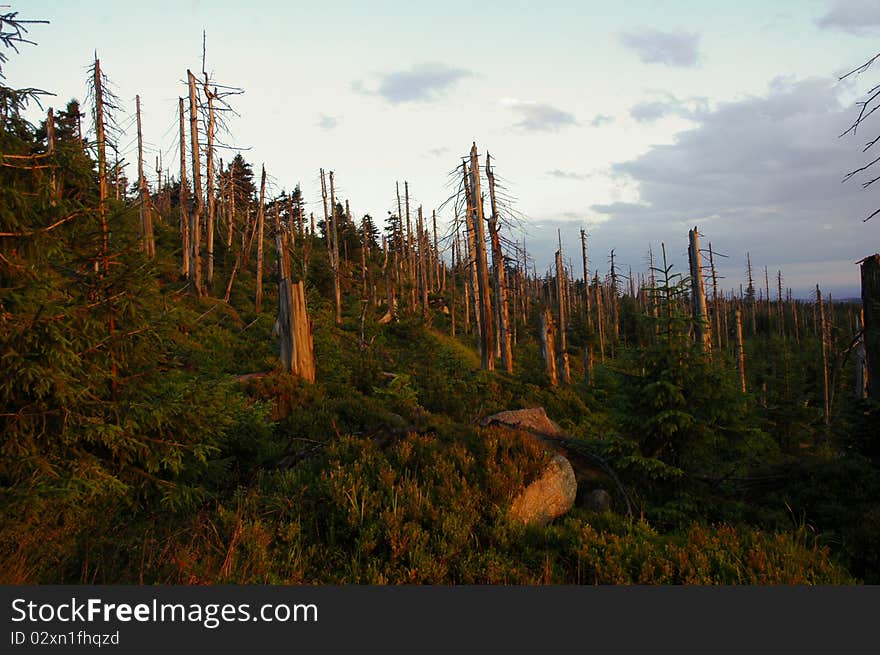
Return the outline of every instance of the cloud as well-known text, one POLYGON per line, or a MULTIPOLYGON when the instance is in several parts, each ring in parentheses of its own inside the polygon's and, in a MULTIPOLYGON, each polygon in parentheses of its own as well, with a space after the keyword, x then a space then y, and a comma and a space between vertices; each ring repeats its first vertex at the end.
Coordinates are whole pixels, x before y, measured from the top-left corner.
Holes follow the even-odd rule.
POLYGON ((370 95, 377 95, 394 105, 405 103, 427 103, 439 100, 461 80, 473 76, 472 72, 464 69, 449 67, 444 64, 435 62, 416 65, 409 69, 378 74, 378 82, 375 88, 370 88, 361 80, 355 80, 351 86, 354 91, 370 95))
POLYGON ((433 148, 428 150, 428 154, 433 157, 438 158, 450 152, 450 149, 447 147, 439 147, 437 148, 433 148))
POLYGON ((839 96, 844 90, 833 79, 775 80, 764 95, 723 103, 698 115, 699 124, 675 135, 673 143, 654 146, 638 157, 611 165, 611 174, 636 184, 639 201, 592 205, 591 209, 611 218, 596 232, 609 247, 619 247, 621 259, 638 264, 650 242, 657 253, 659 242, 665 241, 671 258, 683 260, 688 227, 698 226, 715 248, 730 255, 726 263, 726 289, 737 287, 742 278, 746 251, 751 253, 753 265, 782 271, 791 287, 804 293, 814 284, 839 284, 835 294, 857 289, 858 269, 850 264, 874 250, 866 245, 868 225, 861 222, 880 202, 880 198, 863 190, 856 179, 842 184, 843 174, 872 158, 860 152, 862 143, 837 137, 853 121, 853 108, 842 104, 839 96))
POLYGON ((338 118, 333 116, 327 115, 322 113, 317 124, 316 125, 320 128, 326 131, 332 130, 338 126, 339 122, 338 118))
POLYGON ((836 0, 827 13, 818 19, 816 23, 820 28, 843 31, 858 36, 872 36, 880 33, 880 5, 874 0, 836 0))
POLYGON ((581 174, 574 172, 568 171, 564 171, 559 169, 555 169, 546 172, 546 175, 560 179, 575 180, 582 181, 586 179, 588 175, 581 174))
POLYGON ((700 97, 694 97, 687 99, 679 99, 670 94, 664 94, 664 98, 659 100, 644 101, 636 104, 630 110, 630 117, 639 122, 651 122, 671 115, 691 119, 698 119, 708 111, 708 99, 700 97))
POLYGON ((698 49, 700 37, 698 34, 680 31, 669 32, 647 29, 620 34, 620 40, 624 46, 634 51, 643 63, 658 63, 678 67, 692 67, 698 64, 700 57, 698 49))
POLYGON ((605 124, 613 123, 614 119, 613 116, 604 114, 598 114, 592 118, 589 124, 592 127, 599 127, 605 124))
POLYGON ((573 114, 548 104, 510 98, 501 100, 501 104, 506 106, 521 116, 522 120, 513 126, 526 131, 541 132, 555 132, 564 127, 579 125, 573 114))

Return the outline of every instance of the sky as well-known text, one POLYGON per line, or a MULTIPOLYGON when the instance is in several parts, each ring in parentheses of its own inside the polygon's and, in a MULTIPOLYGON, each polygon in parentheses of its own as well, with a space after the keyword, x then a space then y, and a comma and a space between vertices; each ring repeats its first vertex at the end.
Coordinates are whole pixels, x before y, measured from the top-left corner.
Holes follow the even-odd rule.
MULTIPOLYGON (((328 3, 155 0, 148 3, 95 0, 5 0, 20 17, 50 20, 29 30, 35 46, 25 45, 3 68, 8 86, 41 88, 56 93, 44 105, 62 107, 71 98, 85 99, 87 70, 96 52, 121 104, 117 121, 127 132, 118 139, 123 155, 135 166, 134 98, 140 94, 149 176, 159 153, 168 166, 177 160, 177 98, 185 93, 186 70, 202 71, 202 31, 206 33, 206 69, 216 83, 245 89, 228 100, 238 115, 229 117, 224 143, 240 148, 256 170, 264 163, 275 194, 300 184, 310 210, 320 214, 319 168, 334 171, 339 197, 348 198, 354 215, 370 214, 379 224, 396 207, 395 182, 408 180, 412 199, 429 213, 453 194, 450 175, 474 142, 492 157, 512 210, 504 229, 509 240, 524 242, 540 275, 551 266, 559 234, 576 278, 582 276, 579 229, 587 230, 591 272, 607 273, 611 249, 621 270, 646 271, 649 247, 657 254, 664 243, 670 262, 685 275, 688 230, 695 226, 717 253, 722 289, 739 291, 749 253, 758 278, 767 267, 773 289, 777 270, 797 297, 807 297, 818 285, 838 298, 859 296, 858 260, 880 249, 880 219, 861 221, 880 205, 880 186, 862 189, 863 175, 842 182, 845 174, 878 156, 863 146, 880 133, 880 118, 869 119, 856 135, 840 136, 857 117, 857 102, 880 81, 880 61, 864 73, 840 82, 838 78, 880 52, 880 0, 742 0, 738 2, 657 0, 538 2, 385 1, 328 3)), ((449 204, 438 214, 441 227, 454 218, 449 204)))

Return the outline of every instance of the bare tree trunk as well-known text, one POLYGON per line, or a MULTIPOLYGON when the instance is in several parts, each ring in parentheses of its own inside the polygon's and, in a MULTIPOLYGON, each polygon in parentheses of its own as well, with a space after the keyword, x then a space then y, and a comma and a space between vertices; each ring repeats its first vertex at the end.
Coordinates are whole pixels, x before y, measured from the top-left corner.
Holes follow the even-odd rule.
POLYGON ((433 260, 434 290, 442 293, 441 280, 441 276, 440 272, 441 268, 441 262, 438 244, 438 236, 437 225, 436 210, 432 210, 433 234, 433 260))
POLYGON ((281 229, 278 212, 276 204, 275 221, 275 239, 277 263, 279 294, 279 304, 275 327, 279 340, 280 362, 283 370, 288 373, 298 374, 293 329, 293 303, 289 262, 284 236, 281 229))
POLYGON ((406 248, 407 252, 406 257, 408 264, 409 307, 411 312, 415 312, 416 300, 416 287, 418 274, 415 255, 414 238, 411 224, 410 207, 410 200, 408 188, 408 181, 405 181, 405 192, 404 196, 407 234, 406 237, 406 248))
POLYGON ((724 347, 723 343, 721 323, 721 309, 719 305, 718 293, 717 274, 716 268, 714 262, 714 255, 711 242, 709 242, 709 247, 710 267, 712 279, 713 300, 712 298, 713 310, 715 345, 718 351, 722 351, 724 347))
POLYGON ((785 317, 784 304, 782 290, 782 275, 781 270, 777 270, 777 314, 779 325, 780 336, 785 338, 785 317))
POLYGON ((702 272, 701 259, 699 245, 699 235, 696 226, 689 233, 689 249, 688 249, 690 265, 692 311, 696 342, 703 352, 709 352, 711 348, 711 332, 709 326, 702 272))
POLYGON ((751 314, 750 313, 751 319, 752 337, 757 335, 756 306, 757 306, 751 262, 750 261, 750 253, 747 253, 747 265, 748 287, 751 292, 751 297, 749 298, 751 314))
POLYGON ((369 237, 367 227, 366 218, 363 218, 361 227, 362 235, 361 262, 362 294, 362 299, 367 299, 368 295, 367 280, 367 254, 369 237))
MULTIPOLYGON (((109 230, 107 218, 107 199, 108 195, 107 182, 106 145, 103 98, 103 81, 99 61, 96 57, 94 64, 95 115, 98 158, 99 186, 99 212, 102 231, 101 260, 101 278, 106 279, 109 275, 109 230)), ((108 323, 108 332, 111 343, 110 348, 112 353, 115 330, 115 310, 111 299, 107 297, 108 323)), ((112 396, 115 401, 117 395, 118 375, 116 360, 111 357, 111 386, 112 396)))
POLYGON ((213 284, 214 272, 214 225, 215 221, 214 158, 214 142, 215 130, 214 99, 217 92, 211 93, 208 87, 206 75, 205 93, 208 99, 208 117, 207 138, 206 171, 207 212, 206 235, 207 263, 206 280, 209 290, 213 284))
POLYGON ((150 207, 150 202, 143 165, 143 148, 140 97, 136 94, 136 109, 138 156, 138 173, 139 209, 143 242, 142 246, 144 251, 149 258, 155 258, 155 245, 150 207))
POLYGON ((868 381, 867 360, 864 334, 863 329, 863 309, 856 317, 856 324, 855 328, 857 336, 856 357, 856 381, 854 390, 856 399, 860 400, 867 398, 867 387, 868 381))
POLYGON ((742 312, 738 307, 735 311, 735 338, 734 343, 738 377, 739 377, 741 392, 746 393, 746 381, 744 363, 743 336, 742 335, 742 312))
POLYGON ((592 331, 591 301, 590 296, 589 274, 587 248, 587 241, 585 232, 582 228, 580 232, 582 248, 582 257, 584 280, 584 297, 587 329, 589 333, 592 331))
MULTIPOLYGON (((817 307, 819 314, 819 322, 821 346, 823 375, 824 411, 824 421, 826 432, 830 426, 830 396, 828 366, 828 346, 827 329, 825 311, 820 288, 816 284, 817 302, 817 307)), ((820 438, 820 442, 824 439, 820 438)))
POLYGON ((564 384, 571 384, 571 379, 567 351, 566 328, 567 317, 566 312, 564 290, 562 258, 561 250, 557 250, 555 254, 556 264, 556 272, 557 294, 559 322, 559 351, 560 367, 562 370, 562 380, 564 384))
MULTIPOLYGON (((47 154, 55 154, 55 138, 54 109, 51 107, 48 108, 46 124, 47 138, 47 154)), ((56 174, 54 168, 50 171, 51 206, 56 206, 57 202, 61 197, 60 190, 56 174)))
POLYGON ((470 303, 468 295, 473 296, 475 334, 477 338, 477 343, 481 358, 481 361, 485 361, 483 353, 484 343, 482 334, 483 328, 481 323, 482 313, 480 305, 481 300, 478 291, 477 252, 473 215, 475 211, 472 204, 472 197, 466 164, 462 163, 466 198, 466 212, 465 221, 466 237, 468 245, 468 260, 467 265, 470 273, 468 282, 470 286, 465 289, 465 295, 466 316, 465 320, 466 326, 465 332, 468 333, 470 322, 470 303))
POLYGON ((336 209, 335 193, 334 172, 330 170, 329 174, 331 201, 330 223, 327 227, 329 231, 328 238, 332 238, 332 253, 331 266, 334 276, 334 296, 336 312, 336 316, 335 320, 337 325, 341 325, 342 321, 341 294, 340 271, 336 209))
POLYGON ((258 210, 256 231, 257 247, 256 276, 255 284, 256 288, 255 305, 255 311, 257 314, 261 313, 262 307, 262 300, 263 290, 262 286, 263 266, 263 251, 265 212, 265 197, 266 175, 265 166, 262 165, 261 179, 260 198, 258 210))
POLYGON ((456 215, 454 229, 455 237, 452 241, 451 246, 451 264, 450 268, 451 288, 451 305, 450 309, 451 331, 451 335, 454 339, 456 335, 456 280, 456 255, 458 240, 458 221, 456 215))
POLYGON ((189 93, 190 128, 191 140, 191 156, 193 175, 193 188, 195 204, 192 215, 191 228, 191 239, 192 251, 191 270, 193 274, 197 295, 201 296, 204 292, 201 267, 201 219, 204 207, 204 198, 202 190, 200 168, 200 152, 198 136, 198 112, 197 108, 195 78, 193 74, 188 69, 189 93))
POLYGON ((549 310, 545 308, 540 315, 540 338, 545 369, 551 386, 558 386, 554 332, 553 320, 549 310))
POLYGON ((477 150, 474 142, 470 153, 471 165, 470 176, 473 213, 472 217, 477 263, 477 279, 480 298, 480 319, 482 330, 483 347, 481 352, 482 358, 482 369, 494 371, 494 334, 492 326, 492 319, 487 258, 483 225, 484 215, 480 190, 480 181, 479 162, 477 150))
POLYGON ((870 400, 880 400, 880 254, 875 254, 861 261, 861 291, 864 328, 864 341, 866 356, 867 374, 867 395, 870 400))
POLYGON ((603 290, 601 284, 597 283, 596 288, 597 321, 600 351, 600 360, 604 365, 605 359, 605 331, 606 333, 603 300, 603 290))
MULTIPOLYGON (((495 298, 500 335, 501 357, 503 369, 509 374, 513 374, 513 356, 511 344, 508 295, 508 287, 506 278, 503 253, 501 248, 498 227, 498 214, 496 201, 494 172, 491 166, 490 156, 487 152, 487 160, 486 169, 490 193, 491 219, 488 223, 492 248, 493 269, 496 292, 495 298)), ((436 238, 436 220, 435 222, 435 240, 436 238)))
POLYGON ((314 384, 316 377, 316 369, 311 322, 309 318, 305 295, 305 290, 303 280, 292 284, 292 302, 295 350, 296 354, 297 369, 299 377, 314 384))
POLYGON ((186 147, 185 130, 184 99, 179 97, 180 159, 179 215, 182 240, 182 261, 181 272, 187 279, 191 279, 191 259, 190 228, 187 207, 187 190, 188 184, 186 170, 186 147))
POLYGON ((423 210, 421 204, 418 209, 417 219, 418 241, 418 266, 420 293, 423 317, 428 317, 428 259, 426 249, 426 245, 427 239, 424 227, 423 210))
POLYGON ((610 271, 611 283, 610 294, 611 316, 614 338, 612 342, 612 357, 614 344, 619 339, 619 295, 614 250, 612 249, 610 255, 610 271))

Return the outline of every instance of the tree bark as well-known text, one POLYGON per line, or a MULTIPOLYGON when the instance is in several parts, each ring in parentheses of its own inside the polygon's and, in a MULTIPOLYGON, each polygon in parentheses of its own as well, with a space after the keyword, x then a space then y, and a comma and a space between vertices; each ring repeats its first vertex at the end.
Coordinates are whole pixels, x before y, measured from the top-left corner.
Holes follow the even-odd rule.
POLYGON ((482 329, 482 337, 483 345, 481 353, 482 366, 484 370, 494 370, 494 334, 492 326, 492 320, 487 257, 483 224, 484 216, 480 186, 480 175, 477 149, 474 142, 470 153, 471 165, 470 174, 472 202, 472 219, 477 262, 477 276, 478 290, 480 297, 480 318, 482 329))
POLYGON ((150 207, 150 203, 143 164, 143 147, 140 97, 136 94, 136 113, 138 157, 138 175, 139 209, 143 242, 142 247, 148 258, 155 258, 155 245, 150 207))
POLYGON ((819 325, 822 357, 824 408, 823 414, 826 432, 830 425, 830 396, 828 366, 828 343, 826 318, 822 295, 819 285, 816 285, 817 301, 817 307, 819 315, 819 325))
POLYGON ((867 371, 867 394, 870 399, 880 401, 880 254, 875 254, 861 261, 861 288, 862 306, 864 317, 864 337, 867 371))
POLYGON ((179 214, 180 221, 182 248, 182 261, 181 272, 187 279, 191 279, 190 230, 189 218, 187 208, 187 190, 188 186, 186 168, 186 140, 184 99, 179 97, 180 160, 179 214))
POLYGON ((200 167, 200 152, 198 136, 198 112, 197 108, 195 78, 193 74, 188 69, 189 93, 190 129, 191 139, 191 155, 193 179, 194 206, 190 228, 191 236, 192 257, 190 266, 193 274, 197 295, 201 296, 204 293, 201 266, 201 223, 204 206, 204 198, 202 190, 200 167))
MULTIPOLYGON (((492 168, 490 155, 487 153, 486 173, 489 184, 491 213, 491 218, 488 223, 492 250, 493 270, 496 293, 495 294, 496 312, 499 324, 500 348, 502 366, 508 374, 513 374, 513 355, 511 344, 507 278, 504 263, 503 253, 501 248, 498 227, 499 218, 496 201, 494 172, 492 168)), ((436 220, 435 222, 435 240, 436 238, 436 220)))
POLYGON ((256 288, 255 303, 255 311, 257 314, 261 313, 262 307, 262 299, 263 291, 262 286, 263 264, 263 249, 264 233, 265 211, 265 197, 266 175, 265 166, 262 165, 261 179, 260 198, 258 210, 256 231, 257 247, 256 276, 255 284, 256 288))
POLYGON ((690 266, 691 286, 691 306, 695 337, 698 347, 704 352, 711 352, 711 332, 708 320, 708 315, 702 273, 702 269, 699 242, 699 235, 696 226, 689 233, 689 246, 688 250, 690 266))
POLYGON ((207 138, 206 171, 207 212, 206 233, 206 241, 207 259, 206 280, 209 290, 213 283, 214 273, 214 225, 215 221, 214 160, 214 136, 215 130, 214 99, 216 93, 211 93, 206 80, 205 90, 208 100, 208 117, 207 138))
POLYGON ((746 385, 743 344, 742 325, 742 312, 738 307, 735 311, 735 338, 734 342, 737 371, 741 390, 744 394, 747 390, 746 385))
POLYGON ((558 386, 558 382, 555 347, 554 330, 553 320, 549 310, 545 308, 540 315, 540 338, 543 358, 546 372, 551 386, 558 386))
POLYGON ((341 294, 340 271, 336 209, 335 193, 334 172, 330 170, 329 175, 331 204, 330 221, 328 238, 332 238, 332 252, 331 267, 334 277, 334 296, 336 312, 335 320, 337 325, 341 325, 342 321, 341 294))

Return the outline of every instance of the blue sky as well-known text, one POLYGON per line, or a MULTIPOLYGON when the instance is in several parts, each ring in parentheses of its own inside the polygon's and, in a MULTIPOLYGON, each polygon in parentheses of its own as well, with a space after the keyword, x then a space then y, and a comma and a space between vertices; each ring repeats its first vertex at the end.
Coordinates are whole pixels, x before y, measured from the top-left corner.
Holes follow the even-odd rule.
MULTIPOLYGON (((96 49, 123 105, 119 123, 126 124, 140 93, 150 160, 161 151, 165 162, 176 161, 176 109, 186 69, 201 69, 201 30, 207 31, 207 67, 217 82, 246 89, 232 103, 241 116, 230 121, 229 143, 250 148, 244 155, 257 167, 264 162, 277 190, 300 184, 316 210, 319 197, 318 168, 334 169, 342 196, 350 198, 352 210, 382 219, 395 206, 394 181, 408 179, 415 200, 430 211, 449 196, 448 175, 473 141, 490 152, 524 222, 508 232, 512 240, 525 237, 539 273, 550 265, 558 227, 572 261, 579 262, 578 229, 589 229, 592 268, 605 272, 611 248, 625 269, 644 270, 648 247, 665 243, 674 263, 683 262, 688 228, 697 225, 714 248, 729 255, 722 267, 725 288, 739 288, 748 250, 757 269, 782 270, 786 284, 803 297, 818 283, 839 297, 858 293, 858 269, 853 262, 879 249, 880 219, 864 224, 860 219, 880 204, 880 194, 862 190, 857 179, 841 185, 842 174, 867 160, 860 150, 870 134, 838 139, 855 116, 855 101, 880 78, 880 67, 847 84, 836 79, 880 50, 880 2, 822 0, 722 2, 443 2, 338 2, 332 3, 155 1, 148 3, 34 0, 10 4, 23 17, 51 20, 30 30, 34 41, 4 67, 8 85, 40 87, 57 93, 54 106, 84 95, 86 70, 96 49)), ((133 131, 119 142, 131 159, 133 131)))

